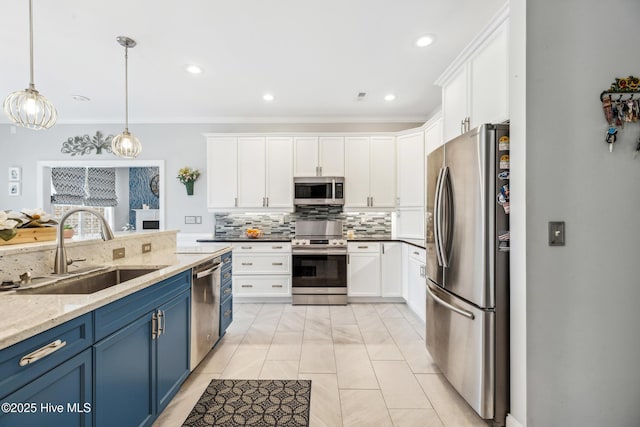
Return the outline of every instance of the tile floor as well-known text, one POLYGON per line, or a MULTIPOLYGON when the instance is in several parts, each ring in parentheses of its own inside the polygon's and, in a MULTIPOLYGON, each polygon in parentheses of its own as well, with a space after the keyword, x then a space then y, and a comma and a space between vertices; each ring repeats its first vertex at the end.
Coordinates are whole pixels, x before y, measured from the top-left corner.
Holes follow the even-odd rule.
POLYGON ((283 304, 235 304, 234 321, 224 337, 188 378, 176 396, 153 426, 180 426, 211 380, 219 378, 248 379, 312 379, 311 427, 368 426, 397 426, 446 427, 487 426, 452 388, 439 372, 425 348, 424 325, 405 304, 353 304, 346 306, 294 306, 283 304))

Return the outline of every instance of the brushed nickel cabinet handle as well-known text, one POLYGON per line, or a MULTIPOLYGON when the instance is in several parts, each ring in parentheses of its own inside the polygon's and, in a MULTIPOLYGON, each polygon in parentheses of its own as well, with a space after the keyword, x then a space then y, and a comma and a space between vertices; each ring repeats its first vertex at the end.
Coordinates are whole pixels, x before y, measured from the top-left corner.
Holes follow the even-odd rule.
POLYGON ((252 246, 241 246, 241 249, 248 250, 252 249, 252 246))
POLYGON ((231 262, 231 258, 229 257, 230 258, 225 258, 223 261, 224 264, 226 264, 230 262, 231 262))
POLYGON ((226 279, 230 277, 232 275, 228 272, 224 274, 223 278, 226 279))
POLYGON ((275 266, 281 266, 284 264, 281 262, 272 262, 272 265, 275 266))
POLYGON ((283 249, 283 246, 272 246, 272 249, 283 249))
POLYGON ((281 288, 284 286, 282 285, 274 285, 276 284, 272 285, 272 288, 281 288))
POLYGON ((250 285, 241 285, 241 287, 246 288, 251 288, 254 286, 252 285, 248 284, 250 285))
POLYGON ((158 337, 162 335, 165 331, 164 324, 164 313, 162 310, 158 310, 158 337))
POLYGON ((66 341, 62 341, 58 339, 37 350, 25 355, 20 359, 19 364, 21 366, 25 366, 35 362, 57 351, 67 345, 66 341))
POLYGON ((254 264, 250 262, 246 263, 248 262, 244 262, 242 263, 241 264, 241 265, 246 266, 251 266, 254 264))
POLYGON ((158 317, 156 312, 154 312, 152 316, 152 339, 155 340, 159 336, 157 328, 158 317))
POLYGON ((229 295, 227 294, 231 293, 231 288, 226 288, 223 292, 224 295, 229 295))
POLYGON ((368 246, 359 246, 356 248, 361 249, 368 249, 368 246))
POLYGON ((231 313, 231 310, 226 310, 224 313, 224 317, 229 317, 231 313))
POLYGON ((415 251, 412 253, 415 255, 419 255, 419 252, 415 251))

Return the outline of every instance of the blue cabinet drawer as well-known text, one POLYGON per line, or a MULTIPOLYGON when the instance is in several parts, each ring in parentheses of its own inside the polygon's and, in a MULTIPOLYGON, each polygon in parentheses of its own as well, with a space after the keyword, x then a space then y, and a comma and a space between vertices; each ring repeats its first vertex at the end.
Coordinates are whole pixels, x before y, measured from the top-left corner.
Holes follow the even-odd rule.
POLYGON ((233 297, 231 296, 221 305, 220 316, 220 334, 221 336, 232 322, 233 318, 233 297))
POLYGON ((226 268, 230 268, 232 263, 232 252, 230 251, 221 255, 221 261, 223 265, 222 269, 224 270, 226 268))
POLYGON ((227 283, 223 283, 221 286, 220 295, 220 303, 223 304, 226 300, 228 298, 232 295, 232 282, 230 279, 227 283))
POLYGON ((92 314, 88 313, 77 318, 55 327, 0 351, 0 398, 4 397, 92 345, 94 341, 93 331, 92 314))
POLYGON ((88 427, 92 426, 93 397, 92 392, 92 352, 89 348, 2 399, 3 404, 18 404, 29 411, 0 411, 0 427, 38 427, 45 426, 88 427))
POLYGON ((221 286, 223 286, 231 283, 232 277, 232 272, 230 268, 226 271, 221 271, 221 286))
POLYGON ((191 270, 187 270, 108 305, 95 310, 95 337, 96 341, 100 340, 114 332, 122 328, 146 313, 150 312, 166 301, 178 295, 191 286, 191 270))

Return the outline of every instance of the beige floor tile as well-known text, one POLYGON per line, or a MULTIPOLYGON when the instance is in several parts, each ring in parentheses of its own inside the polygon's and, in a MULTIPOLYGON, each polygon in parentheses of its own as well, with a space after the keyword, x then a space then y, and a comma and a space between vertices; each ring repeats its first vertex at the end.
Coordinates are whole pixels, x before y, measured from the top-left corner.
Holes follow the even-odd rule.
POLYGON ((435 410, 431 409, 390 409, 389 411, 394 427, 444 427, 435 410))
POLYGON ((305 312, 295 311, 285 311, 280 318, 277 328, 277 331, 290 332, 299 331, 303 331, 305 327, 305 312))
POLYGON ((416 374, 417 379, 424 390, 441 420, 446 427, 452 426, 461 427, 487 427, 487 425, 464 400, 448 382, 444 376, 440 374, 416 374))
POLYGON ((387 407, 397 409, 408 408, 432 408, 423 391, 423 390, 408 366, 405 361, 373 361, 372 363, 386 403, 387 407))
POLYGON ((300 373, 299 379, 312 380, 311 389, 310 427, 337 427, 342 426, 342 416, 339 392, 337 378, 336 374, 322 374, 300 373))
POLYGON ((280 360, 299 361, 302 347, 302 340, 303 332, 276 332, 269 349, 267 356, 267 360, 280 360))
POLYGON ((211 381, 219 376, 215 374, 198 374, 192 373, 185 381, 176 395, 154 423, 152 427, 173 427, 182 425, 196 403, 211 381))
POLYGON ((402 318, 403 316, 394 304, 378 304, 374 307, 381 318, 402 318))
POLYGON ((343 416, 343 426, 348 427, 377 426, 375 427, 393 426, 384 400, 379 390, 340 390, 340 398, 343 416))
POLYGON ((205 373, 222 373, 233 356, 238 347, 238 344, 226 342, 221 342, 212 350, 205 357, 199 364, 194 372, 198 374, 205 373))
POLYGON ((332 332, 333 342, 337 344, 360 344, 364 343, 360 330, 357 325, 333 325, 332 332))
POLYGON ((382 318, 383 322, 394 339, 398 344, 408 342, 421 341, 422 339, 419 334, 415 331, 408 321, 402 317, 398 318, 382 318))
POLYGON ((404 358, 410 367, 413 373, 439 373, 440 371, 428 352, 424 341, 418 341, 414 342, 402 343, 398 346, 404 358))
POLYGON ((404 357, 396 345, 392 342, 388 343, 378 344, 366 344, 366 346, 370 361, 371 360, 399 360, 397 361, 405 360, 404 357))
POLYGON ((387 344, 391 343, 396 344, 392 337, 388 332, 384 324, 380 323, 380 325, 377 329, 375 328, 370 329, 360 327, 360 331, 362 335, 364 343, 369 344, 387 344))
POLYGON ((269 346, 265 345, 248 345, 240 344, 233 357, 220 376, 220 378, 229 379, 256 379, 260 374, 269 346))
POLYGON ((257 345, 266 344, 266 345, 270 344, 275 333, 277 325, 277 323, 273 324, 262 324, 257 320, 246 333, 242 342, 242 344, 246 344, 250 345, 252 344, 257 345))
POLYGON ((312 319, 306 318, 303 338, 303 342, 329 343, 333 342, 332 332, 330 320, 322 318, 320 319, 312 319))
POLYGON ((330 314, 331 322, 333 326, 340 325, 357 325, 357 323, 353 312, 350 305, 344 306, 330 306, 330 314))
POLYGON ((368 359, 366 347, 362 344, 334 344, 334 350, 335 354, 338 379, 340 389, 380 389, 371 364, 368 359))
POLYGON ((334 348, 333 344, 303 343, 302 348, 300 362, 299 372, 304 373, 336 373, 336 368, 334 354, 334 348))
POLYGON ((330 315, 329 306, 307 306, 306 317, 308 319, 330 319, 330 315))
POLYGON ((268 360, 264 362, 259 378, 260 379, 298 379, 298 369, 299 361, 270 361, 268 360))

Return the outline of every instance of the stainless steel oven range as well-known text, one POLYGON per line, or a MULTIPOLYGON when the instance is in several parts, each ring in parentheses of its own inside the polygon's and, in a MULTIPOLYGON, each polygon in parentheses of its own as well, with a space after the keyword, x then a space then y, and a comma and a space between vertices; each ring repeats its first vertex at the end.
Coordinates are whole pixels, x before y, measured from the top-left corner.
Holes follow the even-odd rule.
POLYGON ((295 236, 292 242, 292 304, 297 305, 347 305, 347 247, 346 240, 342 238, 342 221, 312 220, 298 220, 295 224, 295 236))

